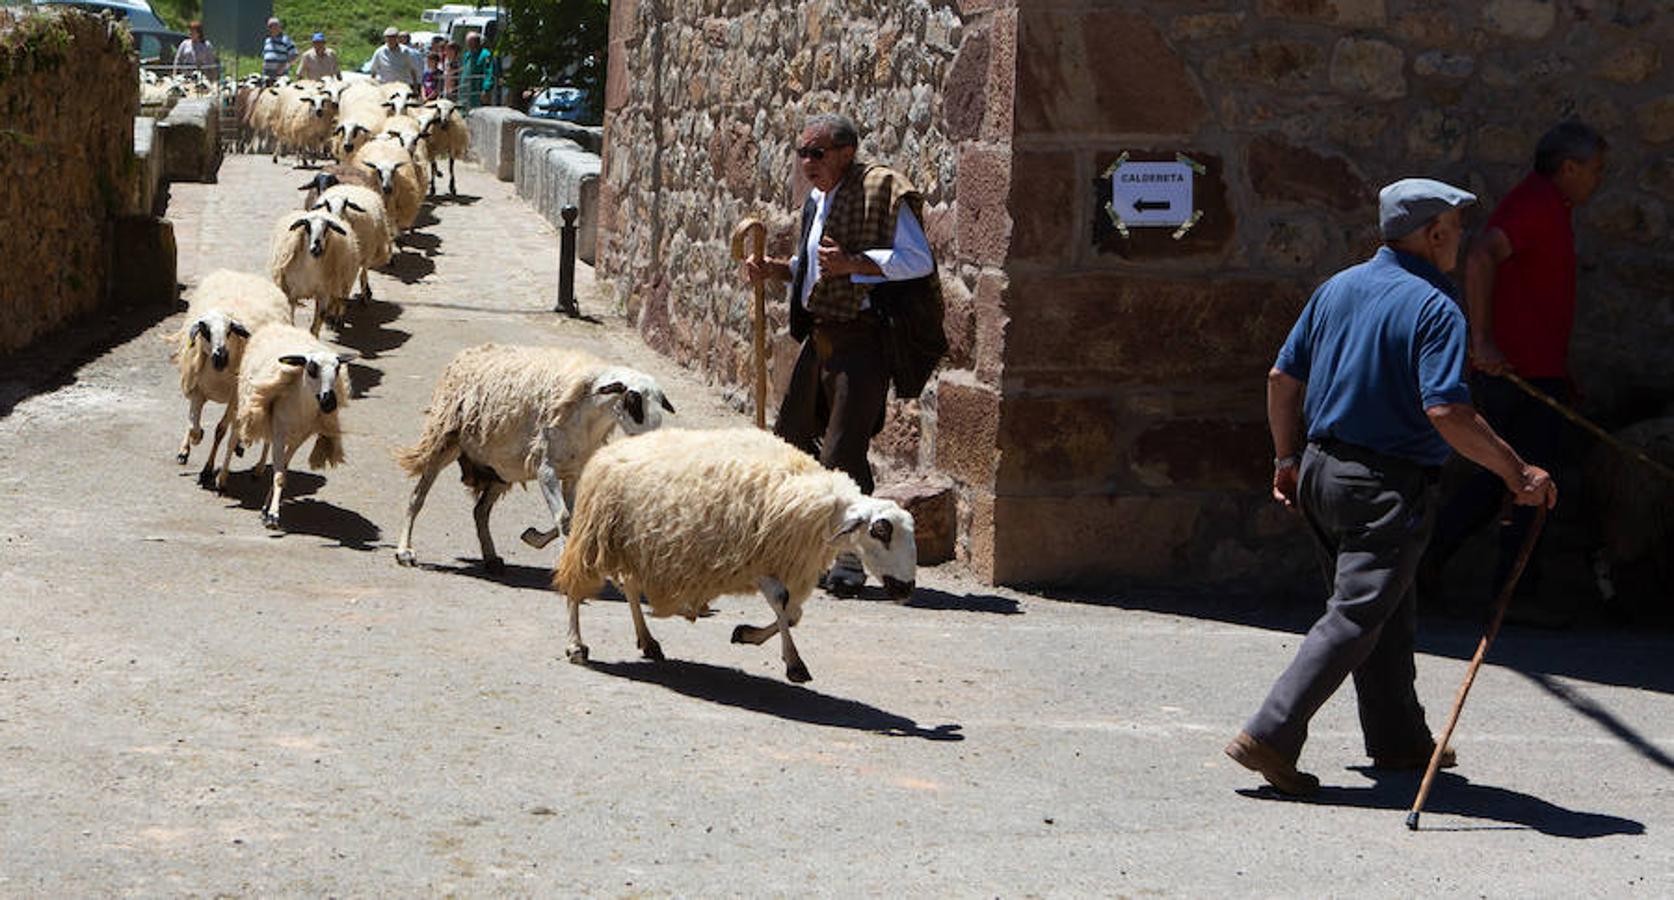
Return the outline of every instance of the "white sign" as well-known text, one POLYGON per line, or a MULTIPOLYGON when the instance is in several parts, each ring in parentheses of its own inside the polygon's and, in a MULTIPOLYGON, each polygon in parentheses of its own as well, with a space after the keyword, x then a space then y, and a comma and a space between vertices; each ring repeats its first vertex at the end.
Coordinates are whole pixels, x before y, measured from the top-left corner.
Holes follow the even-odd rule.
POLYGON ((1174 227, 1183 225, 1194 218, 1193 190, 1194 172, 1191 163, 1183 161, 1122 161, 1111 169, 1112 196, 1111 211, 1121 227, 1174 227))

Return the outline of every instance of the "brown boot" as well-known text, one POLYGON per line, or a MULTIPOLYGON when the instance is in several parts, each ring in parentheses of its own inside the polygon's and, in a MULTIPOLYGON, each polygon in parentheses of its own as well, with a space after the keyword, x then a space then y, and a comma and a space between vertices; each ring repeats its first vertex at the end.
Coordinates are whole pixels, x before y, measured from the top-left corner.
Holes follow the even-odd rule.
POLYGON ((1320 783, 1316 776, 1300 771, 1273 748, 1241 731, 1225 748, 1225 753, 1236 762, 1248 769, 1257 772, 1271 785, 1283 794, 1302 797, 1309 796, 1317 792, 1320 783))

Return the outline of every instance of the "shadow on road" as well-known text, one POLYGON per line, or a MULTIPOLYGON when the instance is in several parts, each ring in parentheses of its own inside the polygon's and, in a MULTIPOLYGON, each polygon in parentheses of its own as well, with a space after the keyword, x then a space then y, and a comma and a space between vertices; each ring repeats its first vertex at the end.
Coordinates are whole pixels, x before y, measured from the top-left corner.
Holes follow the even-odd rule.
POLYGON ((440 255, 441 237, 433 234, 418 232, 410 232, 399 240, 401 245, 422 252, 428 258, 440 255))
MULTIPOLYGON (((259 450, 247 450, 243 463, 235 457, 228 477, 225 498, 235 501, 239 508, 252 511, 260 511, 271 483, 270 466, 254 467, 255 460, 259 458, 259 450)), ((324 476, 304 471, 291 470, 287 474, 285 496, 287 500, 311 495, 318 492, 325 482, 324 476)), ((299 450, 305 460, 307 453, 299 450)))
POLYGON ((348 367, 350 386, 350 398, 357 399, 366 397, 384 381, 383 370, 358 363, 351 362, 348 367))
MULTIPOLYGON (((1612 815, 1569 810, 1528 794, 1501 788, 1474 784, 1459 775, 1445 772, 1438 774, 1423 814, 1428 815, 1448 815, 1500 823, 1424 828, 1421 817, 1420 831, 1458 831, 1515 829, 1531 830, 1555 837, 1582 839, 1622 835, 1644 835, 1644 823, 1612 815)), ((1410 809, 1418 789, 1422 772, 1402 773, 1355 768, 1375 783, 1367 787, 1322 786, 1315 796, 1295 799, 1278 793, 1269 787, 1237 790, 1240 795, 1257 799, 1330 806, 1340 806, 1405 812, 1410 809)), ((1404 828, 1404 817, 1390 816, 1390 829, 1404 828)))
MULTIPOLYGON (((0 418, 8 417, 17 404, 35 395, 52 392, 76 383, 76 373, 84 365, 102 356, 111 349, 129 342, 185 306, 157 304, 114 311, 97 311, 72 319, 51 332, 36 338, 28 347, 0 356, 0 418)), ((159 343, 159 354, 166 356, 167 350, 159 343)))
POLYGON ((551 591, 551 568, 506 563, 501 573, 490 573, 479 559, 456 558, 456 564, 421 563, 419 567, 424 570, 443 574, 466 577, 504 586, 525 589, 551 591))
POLYGON ((366 359, 376 358, 382 353, 399 348, 412 338, 411 332, 386 327, 389 323, 401 318, 402 312, 400 304, 374 299, 363 304, 352 300, 342 326, 336 330, 336 342, 359 353, 366 359))
POLYGON ((405 284, 416 284, 421 282, 435 271, 436 267, 435 261, 420 252, 403 250, 396 253, 380 271, 397 278, 405 284))
POLYGON ((427 201, 434 205, 448 205, 471 206, 483 200, 481 196, 464 194, 457 194, 451 195, 441 190, 428 197, 427 201))
MULTIPOLYGON (((905 607, 916 609, 985 613, 1003 615, 1020 615, 1024 612, 1016 600, 992 595, 972 594, 953 594, 930 588, 918 587, 905 607)), ((881 599, 888 599, 887 594, 879 589, 881 599)))
MULTIPOLYGON (((375 549, 382 532, 377 525, 359 514, 327 502, 315 499, 290 500, 291 492, 287 489, 287 499, 280 507, 281 533, 285 535, 309 535, 336 541, 340 546, 359 551, 370 551, 375 549)), ((295 478, 295 472, 288 477, 295 478)))
MULTIPOLYGON (((413 228, 421 228, 428 227, 441 223, 429 206, 429 205, 422 207, 413 224, 413 228)), ((409 241, 414 236, 410 233, 403 239, 409 241)))
POLYGON ((1563 684, 1546 675, 1520 671, 1523 676, 1537 685, 1581 715, 1593 721, 1648 760, 1665 769, 1674 770, 1674 760, 1648 740, 1637 730, 1622 720, 1601 704, 1571 686, 1563 684))
POLYGON ((963 741, 959 724, 943 724, 927 730, 910 719, 858 701, 830 696, 804 687, 751 674, 736 669, 680 660, 587 663, 589 669, 611 676, 664 687, 682 695, 799 722, 901 737, 913 737, 934 741, 963 741))

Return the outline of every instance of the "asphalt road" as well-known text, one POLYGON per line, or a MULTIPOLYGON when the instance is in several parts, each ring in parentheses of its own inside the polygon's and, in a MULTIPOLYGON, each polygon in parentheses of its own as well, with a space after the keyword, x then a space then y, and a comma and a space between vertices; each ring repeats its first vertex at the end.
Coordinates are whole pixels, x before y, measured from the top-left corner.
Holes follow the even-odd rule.
MULTIPOLYGON (((1368 772, 1347 690, 1322 711, 1302 762, 1326 784, 1313 802, 1282 801, 1220 753, 1293 651, 1309 610, 1283 598, 1119 595, 1072 603, 977 585, 954 565, 926 571, 913 604, 815 597, 796 636, 815 681, 788 685, 776 649, 728 644, 733 625, 767 619, 760 598, 726 598, 709 619, 652 621, 669 662, 640 662, 624 605, 597 601, 582 612, 592 665, 563 661, 563 602, 546 586, 553 553, 528 549, 515 536, 546 514, 536 492, 513 492, 495 513, 506 575, 482 572, 463 490, 439 482, 414 536, 422 568, 398 568, 392 554, 409 487, 389 453, 415 437, 433 379, 454 351, 487 340, 581 346, 656 374, 692 428, 744 422, 717 390, 645 349, 621 323, 583 324, 551 316, 557 237, 502 184, 462 165, 463 202, 442 204, 340 339, 365 355, 353 370, 358 396, 345 412, 347 466, 295 476, 282 535, 260 526, 261 486, 235 475, 233 497, 206 492, 173 458, 185 412, 160 339, 182 316, 110 322, 108 345, 66 373, 41 379, 21 356, 0 369, 0 895, 1063 895, 1668 895, 1674 892, 1674 641, 1667 633, 1506 631, 1479 679, 1456 740, 1462 765, 1440 779, 1418 834, 1402 825, 1418 779, 1368 772)), ((229 157, 218 185, 175 185, 171 206, 187 285, 214 267, 261 269, 273 216, 296 201, 300 174, 259 157, 229 157)), ((1439 730, 1476 636, 1469 622, 1425 622, 1419 686, 1439 730)))

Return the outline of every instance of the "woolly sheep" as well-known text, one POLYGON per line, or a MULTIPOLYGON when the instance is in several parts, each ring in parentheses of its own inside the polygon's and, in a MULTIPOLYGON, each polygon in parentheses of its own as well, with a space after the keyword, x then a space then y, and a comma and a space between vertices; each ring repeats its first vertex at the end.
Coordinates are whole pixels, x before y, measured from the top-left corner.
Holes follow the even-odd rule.
MULTIPOLYGON (((292 325, 271 325, 254 334, 247 347, 238 377, 237 423, 239 439, 247 445, 264 440, 272 456, 272 478, 261 516, 265 527, 279 529, 279 511, 291 457, 310 436, 316 437, 309 458, 310 469, 339 465, 345 460, 339 414, 350 396, 347 364, 352 355, 340 355, 315 337, 292 325)), ((219 479, 224 483, 226 474, 224 466, 219 479)))
MULTIPOLYGON (((186 322, 172 338, 175 350, 172 358, 178 366, 181 392, 189 402, 189 427, 175 458, 182 465, 188 461, 190 448, 202 440, 201 414, 205 401, 226 404, 199 480, 207 482, 214 476, 216 453, 235 416, 237 379, 247 340, 256 332, 272 324, 289 324, 291 312, 285 296, 273 284, 257 275, 218 269, 208 274, 191 294, 186 322)), ((229 456, 235 442, 227 442, 229 456)))
MULTIPOLYGON (((429 160, 425 154, 427 149, 422 144, 422 127, 418 120, 405 114, 396 114, 386 118, 378 137, 395 141, 422 165, 427 164, 429 160)), ((425 176, 428 182, 428 169, 425 176)))
POLYGON ((310 180, 301 185, 296 189, 306 192, 302 206, 304 210, 311 209, 317 202, 320 195, 329 188, 339 184, 355 185, 367 188, 380 195, 381 200, 380 184, 374 172, 362 166, 356 166, 345 163, 337 163, 325 167, 316 172, 310 180))
POLYGON ((457 194, 454 167, 456 160, 467 155, 469 148, 469 131, 453 100, 438 99, 422 107, 417 118, 420 123, 430 161, 432 177, 431 190, 434 194, 436 180, 440 179, 441 172, 437 161, 445 153, 449 162, 448 172, 450 196, 457 194))
POLYGON ((343 302, 352 290, 360 264, 359 250, 353 233, 345 222, 325 211, 286 212, 274 225, 268 274, 285 294, 293 309, 304 299, 312 297, 316 304, 310 331, 317 336, 326 317, 339 318, 343 311, 343 302))
POLYGON ((377 135, 383 127, 384 116, 368 117, 361 113, 353 113, 340 115, 331 133, 330 152, 335 159, 342 161, 352 157, 354 153, 377 135))
POLYGON ((425 194, 423 177, 424 173, 409 154, 398 144, 388 141, 374 140, 361 147, 352 158, 352 163, 371 170, 378 179, 393 237, 409 230, 416 220, 425 194))
POLYGON ((381 195, 375 190, 365 187, 350 185, 338 185, 329 188, 321 195, 314 209, 323 209, 349 224, 354 232, 359 261, 359 273, 362 303, 373 299, 367 269, 385 266, 392 257, 392 243, 381 195))
MULTIPOLYGON (((304 157, 311 157, 322 153, 332 133, 336 109, 335 104, 316 82, 305 82, 288 86, 280 91, 276 125, 277 143, 304 157)), ((276 145, 272 158, 277 161, 279 149, 276 145)))
POLYGON ((404 565, 416 564, 411 541, 413 525, 437 473, 457 459, 463 481, 476 497, 474 515, 485 568, 495 572, 504 568, 488 529, 488 516, 496 500, 513 485, 535 479, 554 519, 551 531, 525 530, 521 538, 532 547, 543 548, 561 533, 573 500, 577 475, 617 425, 629 436, 659 428, 663 413, 675 410, 653 377, 628 368, 610 366, 587 354, 554 348, 486 344, 458 352, 439 377, 428 408, 422 436, 415 446, 397 452, 397 460, 410 477, 417 477, 398 544, 397 561, 404 565))
POLYGON ((788 680, 800 683, 811 679, 789 633, 800 619, 804 603, 839 551, 855 552, 898 600, 910 597, 915 578, 916 556, 912 517, 892 501, 866 496, 846 474, 823 469, 812 457, 764 431, 748 428, 707 431, 668 429, 617 442, 597 452, 579 478, 569 537, 557 564, 553 585, 568 598, 569 626, 566 654, 572 662, 586 662, 588 650, 579 637, 580 602, 599 594, 607 578, 617 583, 627 600, 642 655, 662 660, 662 650, 647 628, 639 603, 643 594, 656 618, 679 614, 694 621, 715 597, 760 590, 776 617, 773 625, 736 627, 732 642, 758 644, 779 633, 788 680))

